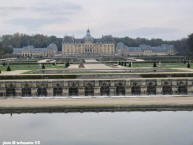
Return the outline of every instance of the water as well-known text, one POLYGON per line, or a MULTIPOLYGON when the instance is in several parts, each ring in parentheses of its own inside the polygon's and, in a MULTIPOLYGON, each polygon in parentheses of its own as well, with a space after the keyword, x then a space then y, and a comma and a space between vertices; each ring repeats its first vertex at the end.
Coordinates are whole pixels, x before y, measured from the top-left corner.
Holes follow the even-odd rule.
POLYGON ((13 114, 12 116, 9 114, 0 114, 0 145, 4 141, 13 141, 11 140, 20 141, 40 141, 40 145, 193 145, 193 112, 113 112, 106 112, 96 113, 58 113, 28 114, 13 114))

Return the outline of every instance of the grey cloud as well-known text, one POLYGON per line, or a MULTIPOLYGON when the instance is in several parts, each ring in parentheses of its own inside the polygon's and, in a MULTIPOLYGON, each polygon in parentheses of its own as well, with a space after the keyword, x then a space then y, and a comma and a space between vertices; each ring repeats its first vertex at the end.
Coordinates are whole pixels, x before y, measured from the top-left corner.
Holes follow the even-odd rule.
POLYGON ((157 38, 172 39, 176 39, 184 37, 193 31, 192 24, 193 26, 192 15, 193 17, 192 8, 193 1, 191 0, 182 1, 176 0, 150 0, 146 2, 148 0, 119 0, 121 1, 113 0, 0 0, 0 24, 5 27, 0 32, 8 31, 15 32, 19 31, 30 32, 35 32, 34 30, 40 31, 43 33, 48 33, 46 29, 53 29, 49 32, 61 35, 58 27, 55 32, 54 26, 59 26, 63 31, 62 25, 64 25, 65 33, 81 36, 85 34, 84 30, 89 24, 93 30, 93 35, 96 34, 99 36, 103 33, 113 34, 112 35, 124 37, 124 36, 135 37, 157 38), (161 23, 155 22, 158 17, 163 20, 161 23), (50 27, 43 27, 48 24, 57 24, 50 27), (81 22, 80 25, 76 23, 81 22))
POLYGON ((43 12, 51 14, 60 14, 58 15, 65 14, 73 14, 82 10, 82 7, 79 5, 74 4, 70 3, 64 3, 62 4, 47 5, 36 7, 32 7, 31 9, 36 11, 43 12))
POLYGON ((118 32, 114 32, 113 35, 118 36, 124 37, 127 36, 134 38, 140 37, 145 38, 150 38, 148 39, 155 38, 161 38, 167 40, 174 40, 181 39, 183 35, 183 37, 185 37, 184 32, 179 29, 172 28, 168 27, 144 27, 140 28, 131 30, 120 31, 118 32))
POLYGON ((168 28, 154 27, 143 27, 145 28, 141 28, 129 31, 128 34, 129 34, 133 37, 139 37, 154 38, 161 38, 165 37, 167 39, 177 39, 181 37, 182 34, 183 36, 183 32, 181 30, 172 28, 168 28))
POLYGON ((2 16, 6 16, 10 13, 15 12, 13 11, 18 11, 16 12, 26 10, 26 8, 24 7, 0 7, 0 15, 2 16))
POLYGON ((77 13, 82 10, 82 6, 80 5, 75 4, 71 3, 63 3, 59 4, 55 3, 54 4, 46 3, 45 4, 39 3, 39 4, 35 6, 25 7, 15 7, 17 6, 13 7, 14 6, 10 7, 2 7, 1 5, 0 10, 0 14, 7 14, 14 11, 18 12, 23 11, 39 12, 48 15, 46 14, 57 15, 69 15, 77 13))
POLYGON ((180 31, 178 29, 170 28, 165 28, 153 27, 149 28, 151 27, 144 27, 146 28, 141 28, 130 31, 132 33, 136 34, 151 35, 162 34, 171 33, 175 33, 180 31))
POLYGON ((66 3, 44 3, 46 4, 40 3, 36 4, 35 6, 33 5, 29 7, 0 7, 0 15, 8 15, 11 11, 11 13, 15 12, 18 16, 9 20, 7 20, 8 23, 14 25, 19 26, 23 26, 29 29, 30 30, 37 29, 44 25, 49 24, 57 24, 69 22, 71 18, 71 15, 75 14, 82 10, 82 7, 79 5, 72 3, 68 3, 64 2, 66 3), (25 18, 25 12, 32 13, 32 14, 37 13, 35 14, 39 16, 36 18, 25 18), (20 17, 18 17, 19 15, 17 14, 21 14, 20 17), (24 18, 20 18, 23 17, 24 15, 24 18))
POLYGON ((11 24, 16 25, 20 25, 24 26, 29 29, 36 29, 44 25, 49 24, 64 22, 66 22, 71 21, 67 18, 61 18, 63 19, 59 18, 29 18, 23 19, 19 18, 17 19, 13 19, 8 22, 11 24))
POLYGON ((24 7, 0 7, 0 11, 4 11, 17 10, 23 10, 27 8, 24 7))

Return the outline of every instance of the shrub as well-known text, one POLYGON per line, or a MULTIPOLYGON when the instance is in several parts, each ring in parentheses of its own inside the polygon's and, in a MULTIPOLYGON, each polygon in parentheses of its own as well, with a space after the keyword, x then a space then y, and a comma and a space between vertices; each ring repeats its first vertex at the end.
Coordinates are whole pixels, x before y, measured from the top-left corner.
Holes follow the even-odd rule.
POLYGON ((153 64, 153 67, 157 67, 157 65, 155 61, 153 64))
POLYGON ((131 61, 129 64, 129 67, 131 67, 131 61))
POLYGON ((126 64, 128 63, 124 62, 124 66, 126 66, 126 64))
POLYGON ((7 71, 11 71, 11 67, 9 65, 7 68, 7 71))
POLYGON ((66 69, 67 68, 71 65, 70 64, 68 61, 65 65, 66 69))
POLYGON ((45 69, 45 65, 43 63, 42 68, 43 69, 45 69))
POLYGON ((188 61, 187 68, 190 68, 191 67, 189 62, 188 61))

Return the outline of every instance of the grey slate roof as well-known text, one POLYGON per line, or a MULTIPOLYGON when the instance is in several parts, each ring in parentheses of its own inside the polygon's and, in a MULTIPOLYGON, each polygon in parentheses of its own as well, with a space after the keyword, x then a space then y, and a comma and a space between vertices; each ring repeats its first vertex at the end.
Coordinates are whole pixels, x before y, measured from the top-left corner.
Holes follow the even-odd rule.
POLYGON ((173 45, 163 44, 162 45, 153 47, 148 45, 143 44, 138 46, 139 47, 129 47, 123 43, 122 42, 118 42, 120 43, 117 43, 116 49, 118 50, 120 49, 124 49, 125 51, 125 49, 131 52, 133 51, 134 53, 134 51, 138 52, 146 50, 151 50, 155 52, 158 52, 167 51, 172 48, 174 48, 174 47, 173 45))
POLYGON ((91 30, 87 30, 86 36, 85 37, 81 39, 77 39, 71 36, 65 36, 63 40, 63 43, 83 43, 87 42, 98 43, 114 43, 113 37, 111 35, 107 35, 101 36, 103 37, 99 39, 95 39, 91 36, 90 31, 91 30))
POLYGON ((20 52, 27 50, 25 51, 35 52, 33 53, 38 52, 43 52, 49 50, 56 50, 57 52, 58 49, 56 44, 52 43, 50 44, 49 44, 47 48, 34 48, 34 46, 33 45, 29 45, 22 48, 13 48, 13 54, 15 54, 22 53, 20 52))

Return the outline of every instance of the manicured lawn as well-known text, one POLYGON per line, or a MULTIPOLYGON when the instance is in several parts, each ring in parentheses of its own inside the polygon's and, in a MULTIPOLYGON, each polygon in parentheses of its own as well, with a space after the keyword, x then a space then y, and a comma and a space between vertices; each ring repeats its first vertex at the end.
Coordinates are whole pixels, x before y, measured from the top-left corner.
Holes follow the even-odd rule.
MULTIPOLYGON (((157 66, 161 65, 160 66, 160 67, 165 68, 187 68, 187 64, 179 63, 160 63, 162 64, 157 63, 157 66)), ((133 63, 133 67, 153 67, 153 63, 133 63)), ((191 68, 193 68, 193 64, 189 64, 191 65, 191 68)))
MULTIPOLYGON (((23 64, 19 65, 10 65, 12 71, 15 70, 28 70, 35 71, 41 69, 40 66, 40 64, 32 64, 28 65, 26 64, 23 64)), ((162 68, 168 68, 166 69, 173 68, 187 68, 187 64, 179 63, 161 63, 160 66, 162 68)), ((133 67, 135 68, 144 67, 153 67, 153 63, 133 63, 133 67)), ((60 64, 54 65, 50 64, 46 64, 45 67, 45 69, 49 69, 53 68, 57 69, 61 69, 65 68, 64 65, 65 64, 60 64)), ((0 65, 0 70, 2 71, 6 71, 7 67, 8 67, 7 65, 5 66, 0 65)), ((191 65, 190 63, 192 70, 193 68, 193 63, 191 65)), ((157 66, 159 66, 159 63, 157 63, 157 66)))
MULTIPOLYGON (((40 65, 38 64, 31 64, 29 65, 25 64, 27 65, 21 64, 23 65, 10 65, 10 67, 12 71, 15 70, 29 70, 34 71, 40 69, 40 65)), ((46 64, 45 67, 46 69, 51 68, 64 68, 64 65, 59 64, 59 65, 46 64)), ((5 66, 0 65, 0 70, 2 71, 6 71, 6 70, 8 66, 7 65, 5 66)))
POLYGON ((151 63, 133 63, 133 67, 152 67, 154 65, 151 63))

